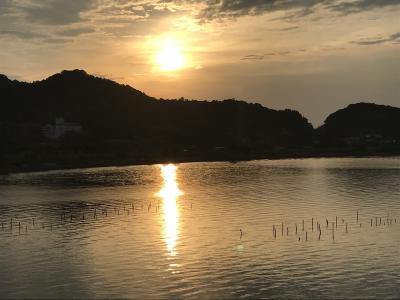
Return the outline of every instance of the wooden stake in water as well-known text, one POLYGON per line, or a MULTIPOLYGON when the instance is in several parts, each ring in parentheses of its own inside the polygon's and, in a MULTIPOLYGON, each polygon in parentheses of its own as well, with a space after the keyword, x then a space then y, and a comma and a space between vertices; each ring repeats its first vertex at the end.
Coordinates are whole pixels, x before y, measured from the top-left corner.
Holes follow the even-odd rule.
POLYGON ((289 234, 289 227, 287 227, 287 237, 289 234))
POLYGON ((332 238, 334 241, 334 223, 332 223, 332 238))
POLYGON ((296 236, 298 231, 297 224, 297 222, 295 225, 295 230, 296 236))
POLYGON ((306 231, 305 236, 307 242, 308 239, 308 233, 306 231))
POLYGON ((357 208, 357 223, 358 225, 359 217, 359 212, 357 208))
POLYGON ((302 231, 304 231, 304 219, 302 222, 302 231))
POLYGON ((321 231, 319 231, 319 235, 318 240, 322 239, 321 238, 321 231))
POLYGON ((346 234, 348 231, 348 224, 346 222, 346 234))
POLYGON ((314 224, 314 219, 312 217, 312 230, 313 232, 314 224))

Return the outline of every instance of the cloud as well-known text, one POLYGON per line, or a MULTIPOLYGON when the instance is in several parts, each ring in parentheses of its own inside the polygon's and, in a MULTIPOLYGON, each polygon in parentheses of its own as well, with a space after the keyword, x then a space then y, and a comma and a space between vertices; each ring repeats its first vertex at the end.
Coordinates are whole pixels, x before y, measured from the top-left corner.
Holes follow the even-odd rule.
MULTIPOLYGON (((250 15, 255 16, 280 11, 286 13, 280 19, 296 20, 315 13, 321 9, 333 12, 339 12, 343 14, 347 14, 379 8, 400 5, 400 0, 157 0, 153 1, 148 0, 41 0, 0 0, 0 17, 12 13, 16 20, 18 19, 28 24, 51 25, 66 25, 90 20, 85 18, 93 18, 98 21, 103 20, 108 23, 123 23, 144 20, 158 20, 169 17, 179 16, 184 14, 194 17, 200 22, 216 20, 237 18, 250 15)), ((296 29, 295 25, 280 29, 286 31, 296 29)))
POLYGON ((47 38, 48 36, 43 34, 29 31, 25 31, 9 30, 1 30, 0 32, 0 36, 15 37, 15 38, 24 39, 32 39, 43 38, 47 38))
POLYGON ((400 5, 400 0, 357 0, 355 1, 343 1, 338 3, 330 4, 328 7, 328 9, 346 14, 361 12, 362 11, 375 9, 380 8, 384 8, 384 7, 400 5))
POLYGON ((350 41, 350 43, 364 46, 371 45, 381 44, 389 42, 399 43, 400 41, 400 32, 397 32, 386 37, 366 38, 361 39, 354 41, 350 41))
POLYGON ((40 1, 30 2, 23 6, 18 7, 28 21, 35 23, 50 25, 64 25, 74 23, 81 21, 81 13, 85 12, 94 7, 95 3, 95 0, 42 0, 40 1))
POLYGON ((271 0, 217 0, 213 1, 209 0, 207 7, 200 12, 199 17, 203 19, 207 19, 222 18, 226 17, 231 18, 235 18, 247 15, 260 15, 269 12, 292 10, 296 9, 302 11, 306 14, 310 13, 315 6, 326 1, 327 0, 309 0, 293 1, 271 0))
POLYGON ((95 30, 93 28, 89 27, 81 27, 77 28, 73 28, 62 30, 57 32, 57 34, 61 36, 72 37, 77 36, 82 34, 86 34, 95 32, 95 30))
POLYGON ((102 15, 109 17, 127 17, 143 19, 152 19, 166 17, 175 15, 187 10, 181 6, 173 5, 172 3, 161 5, 154 1, 140 1, 142 2, 134 1, 136 2, 128 1, 113 1, 108 4, 102 7, 97 11, 100 15, 102 15))
POLYGON ((217 0, 197 1, 193 0, 181 1, 177 0, 175 1, 162 1, 160 2, 195 3, 202 3, 204 7, 197 15, 198 19, 207 20, 230 18, 238 18, 242 16, 254 15, 258 15, 280 11, 284 11, 290 14, 281 18, 292 19, 298 19, 314 13, 319 7, 332 12, 340 12, 344 14, 348 14, 353 13, 391 6, 400 5, 400 0, 298 0, 294 1, 286 0, 217 0))
POLYGON ((55 37, 51 35, 30 31, 5 30, 0 30, 0 38, 10 38, 14 39, 27 40, 35 42, 39 42, 42 44, 59 44, 64 43, 72 41, 68 39, 55 37))
POLYGON ((273 52, 265 53, 265 56, 272 56, 283 55, 287 55, 291 53, 290 51, 275 51, 277 52, 273 52))
POLYGON ((263 55, 259 55, 249 54, 251 55, 247 55, 241 58, 240 60, 260 60, 264 59, 264 56, 263 55))
POLYGON ((286 27, 278 29, 280 31, 289 31, 294 30, 299 28, 299 26, 288 26, 290 27, 286 27))
POLYGON ((9 9, 11 5, 11 0, 1 0, 0 3, 0 16, 5 14, 9 12, 9 9))
MULTIPOLYGON (((248 60, 250 61, 255 60, 262 60, 266 58, 266 56, 283 56, 288 55, 292 53, 291 51, 277 51, 275 52, 269 52, 262 55, 255 54, 251 54, 243 56, 243 57, 239 59, 244 61, 248 60)), ((304 52, 307 50, 303 49, 300 49, 299 52, 304 52)))

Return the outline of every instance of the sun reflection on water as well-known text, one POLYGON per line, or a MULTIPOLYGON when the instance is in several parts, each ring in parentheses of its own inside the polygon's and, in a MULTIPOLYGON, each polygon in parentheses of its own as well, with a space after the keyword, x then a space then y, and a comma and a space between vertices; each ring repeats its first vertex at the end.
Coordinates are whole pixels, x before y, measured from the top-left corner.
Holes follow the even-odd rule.
POLYGON ((164 184, 161 190, 156 194, 163 199, 163 206, 164 228, 164 236, 168 252, 172 256, 176 256, 176 244, 179 232, 179 208, 177 202, 178 197, 184 194, 179 190, 176 178, 176 171, 177 167, 171 163, 167 165, 161 165, 161 174, 164 180, 164 184))

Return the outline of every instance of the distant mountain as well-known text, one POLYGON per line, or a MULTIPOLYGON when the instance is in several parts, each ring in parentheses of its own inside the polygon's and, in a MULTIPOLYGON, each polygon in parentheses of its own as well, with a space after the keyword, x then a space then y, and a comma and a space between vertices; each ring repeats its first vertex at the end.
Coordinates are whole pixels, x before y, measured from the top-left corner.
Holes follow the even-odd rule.
POLYGON ((33 160, 38 161, 51 159, 55 161, 69 157, 79 160, 81 155, 88 159, 95 157, 139 157, 150 156, 158 158, 189 156, 193 153, 201 157, 212 155, 222 157, 221 152, 233 154, 232 158, 251 152, 262 153, 266 152, 273 153, 290 149, 300 149, 310 144, 314 134, 312 125, 299 112, 291 110, 272 110, 259 105, 231 99, 222 101, 168 100, 159 100, 149 96, 129 86, 93 76, 81 70, 63 71, 44 80, 28 83, 10 80, 4 75, 0 75, 0 137, 3 142, 0 148, 0 155, 7 164, 33 160), (67 122, 74 122, 82 127, 82 134, 69 134, 57 140, 49 140, 43 135, 44 125, 54 123, 56 118, 62 118, 67 122))
POLYGON ((384 105, 379 105, 372 103, 359 103, 352 104, 329 115, 324 124, 317 130, 319 135, 322 139, 331 143, 336 143, 345 142, 349 144, 365 144, 369 142, 379 142, 400 140, 400 108, 384 105))

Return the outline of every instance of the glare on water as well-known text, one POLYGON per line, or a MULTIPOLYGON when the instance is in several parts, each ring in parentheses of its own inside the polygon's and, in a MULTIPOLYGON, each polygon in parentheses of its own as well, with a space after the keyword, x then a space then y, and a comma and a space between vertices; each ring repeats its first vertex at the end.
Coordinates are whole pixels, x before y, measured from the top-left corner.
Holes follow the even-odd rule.
POLYGON ((163 204, 163 209, 164 227, 165 237, 167 249, 172 257, 176 255, 175 247, 179 232, 179 210, 177 202, 179 195, 180 197, 183 193, 179 190, 176 178, 176 167, 172 164, 167 165, 161 165, 161 172, 164 182, 163 187, 160 192, 157 193, 158 196, 162 198, 163 204))

